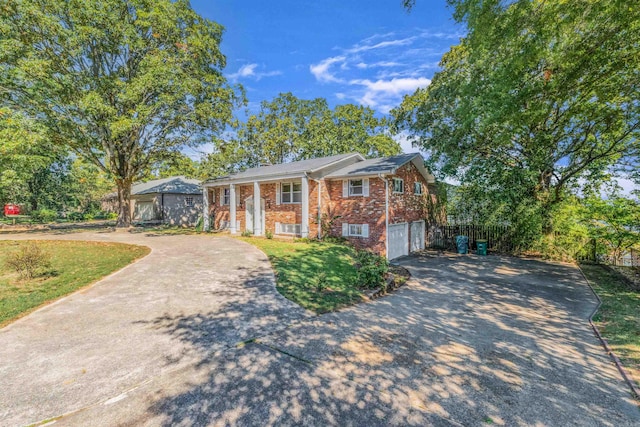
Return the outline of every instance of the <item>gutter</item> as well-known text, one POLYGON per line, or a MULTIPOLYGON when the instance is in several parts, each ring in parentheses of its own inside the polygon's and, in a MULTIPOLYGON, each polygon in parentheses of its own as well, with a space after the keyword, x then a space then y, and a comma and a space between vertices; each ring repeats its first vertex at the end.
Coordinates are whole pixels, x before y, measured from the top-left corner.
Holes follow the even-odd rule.
POLYGON ((384 174, 379 174, 378 177, 385 182, 385 249, 386 259, 389 259, 388 235, 389 223, 389 183, 384 174))
POLYGON ((640 400, 640 389, 636 384, 624 367, 619 358, 611 348, 605 338, 601 334, 599 330, 595 325, 593 321, 593 318, 602 305, 602 301, 593 288, 590 282, 578 264, 578 268, 582 275, 598 302, 597 306, 589 317, 589 322, 595 334, 600 341, 604 349, 613 361, 624 380, 630 388, 632 396, 639 400, 640 400))

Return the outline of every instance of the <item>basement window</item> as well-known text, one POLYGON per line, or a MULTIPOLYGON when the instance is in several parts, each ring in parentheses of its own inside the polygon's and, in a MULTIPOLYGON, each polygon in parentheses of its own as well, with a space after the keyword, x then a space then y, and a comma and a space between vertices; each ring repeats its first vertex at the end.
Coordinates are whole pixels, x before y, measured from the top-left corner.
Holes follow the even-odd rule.
POLYGON ((194 198, 192 196, 189 196, 185 197, 186 206, 189 207, 193 207, 194 205, 194 198))

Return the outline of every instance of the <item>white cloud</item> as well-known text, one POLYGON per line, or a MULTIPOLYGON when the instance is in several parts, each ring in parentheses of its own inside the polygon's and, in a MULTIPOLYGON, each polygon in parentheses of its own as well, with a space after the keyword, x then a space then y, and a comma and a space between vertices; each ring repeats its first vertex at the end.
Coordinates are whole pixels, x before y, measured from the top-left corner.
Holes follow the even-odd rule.
POLYGON ((265 77, 269 77, 283 74, 282 72, 277 70, 268 72, 264 71, 256 71, 259 65, 255 63, 249 63, 251 64, 246 64, 240 67, 237 72, 229 75, 227 77, 235 82, 241 78, 246 79, 252 79, 258 81, 265 77))
POLYGON ((430 79, 422 77, 417 78, 396 78, 389 80, 382 80, 372 81, 367 79, 359 80, 350 80, 349 85, 363 86, 364 92, 356 100, 362 104, 377 109, 384 113, 388 113, 393 108, 400 102, 403 95, 413 93, 416 89, 426 87, 431 83, 430 79))
POLYGON ((339 56, 335 57, 331 57, 323 60, 320 63, 309 66, 310 71, 315 77, 318 81, 323 82, 342 82, 342 80, 335 77, 330 71, 331 66, 336 63, 340 63, 345 61, 346 57, 344 56, 339 56))
POLYGON ((362 45, 357 45, 351 48, 346 50, 347 53, 355 53, 384 48, 396 46, 403 46, 411 44, 417 37, 408 37, 408 38, 393 40, 384 41, 377 43, 373 45, 366 44, 362 45))

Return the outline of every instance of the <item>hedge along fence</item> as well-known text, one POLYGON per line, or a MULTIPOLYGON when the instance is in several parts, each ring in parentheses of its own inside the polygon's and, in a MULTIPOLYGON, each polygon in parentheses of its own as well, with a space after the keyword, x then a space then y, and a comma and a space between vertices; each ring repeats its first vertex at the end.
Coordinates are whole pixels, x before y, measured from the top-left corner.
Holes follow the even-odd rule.
POLYGON ((512 253, 515 249, 515 245, 511 237, 511 227, 498 225, 435 225, 428 228, 426 246, 433 249, 455 250, 456 246, 455 240, 457 235, 464 235, 469 237, 469 247, 473 249, 477 248, 476 240, 486 240, 488 245, 488 250, 491 251, 505 253, 512 253))

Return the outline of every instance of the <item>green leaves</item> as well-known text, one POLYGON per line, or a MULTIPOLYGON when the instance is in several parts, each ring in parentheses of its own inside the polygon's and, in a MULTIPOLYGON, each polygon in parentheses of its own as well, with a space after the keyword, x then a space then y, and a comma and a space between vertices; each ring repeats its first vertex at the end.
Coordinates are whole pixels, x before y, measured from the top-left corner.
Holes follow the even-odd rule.
POLYGON ((87 0, 16 0, 1 3, 0 34, 0 99, 2 105, 22 114, 42 126, 48 140, 57 145, 72 149, 114 176, 119 184, 127 186, 163 155, 187 145, 198 145, 223 130, 233 119, 233 110, 245 100, 241 88, 228 85, 222 74, 226 61, 219 49, 223 30, 220 25, 201 17, 191 9, 188 1, 150 0, 106 0, 98 2, 87 0))
POLYGON ((441 63, 442 70, 435 75, 431 85, 406 98, 401 106, 393 112, 396 126, 411 133, 415 141, 432 154, 432 167, 478 188, 484 187, 497 204, 506 204, 506 211, 517 212, 520 204, 541 204, 545 232, 550 232, 549 208, 566 197, 568 190, 601 178, 613 167, 624 161, 637 165, 640 152, 640 103, 640 10, 615 0, 588 0, 548 2, 538 0, 498 1, 459 0, 450 2, 454 9, 454 17, 468 25, 468 35, 444 56, 441 63))

